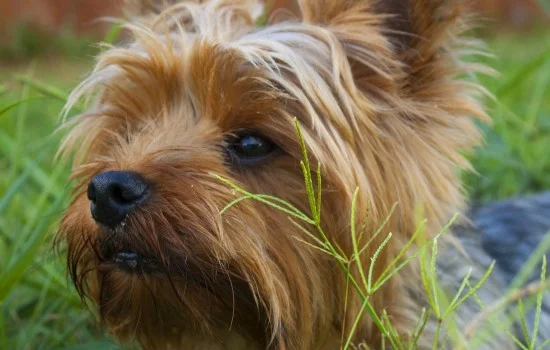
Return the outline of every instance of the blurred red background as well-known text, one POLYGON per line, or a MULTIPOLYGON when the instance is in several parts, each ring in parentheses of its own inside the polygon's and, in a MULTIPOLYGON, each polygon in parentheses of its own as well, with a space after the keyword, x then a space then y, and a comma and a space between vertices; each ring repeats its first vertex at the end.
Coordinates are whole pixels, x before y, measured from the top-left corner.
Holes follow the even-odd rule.
MULTIPOLYGON (((121 0, 0 0, 0 38, 6 38, 13 26, 21 23, 32 26, 49 33, 54 33, 64 26, 68 26, 78 33, 102 33, 107 26, 98 23, 93 20, 103 16, 110 16, 119 14, 121 0)), ((542 20, 548 19, 548 15, 535 0, 474 0, 475 8, 481 12, 498 29, 505 28, 510 29, 519 28, 524 29, 542 20)), ((293 0, 275 0, 275 7, 292 7, 293 0)))
POLYGON ((53 33, 59 30, 64 26, 68 26, 79 33, 101 32, 105 29, 106 25, 99 24, 93 20, 103 16, 116 15, 122 1, 112 0, 0 0, 0 34, 7 35, 12 27, 19 24, 24 24, 38 27, 42 30, 53 33))

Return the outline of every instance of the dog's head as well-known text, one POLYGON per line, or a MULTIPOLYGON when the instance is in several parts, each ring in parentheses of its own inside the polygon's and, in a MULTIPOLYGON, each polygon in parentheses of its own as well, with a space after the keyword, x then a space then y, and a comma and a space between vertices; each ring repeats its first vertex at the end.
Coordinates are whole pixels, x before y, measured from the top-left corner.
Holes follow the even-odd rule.
MULTIPOLYGON (((82 96, 91 92, 94 101, 86 112, 68 122, 71 130, 62 148, 75 156, 73 199, 61 223, 58 238, 67 244, 69 272, 80 294, 93 300, 103 321, 120 340, 136 338, 145 346, 228 341, 236 334, 255 345, 304 349, 327 341, 352 324, 361 304, 356 296, 345 297, 346 280, 335 259, 303 242, 317 243, 303 231, 317 232, 309 224, 289 219, 295 209, 311 214, 300 162, 302 155, 294 120, 298 119, 314 170, 321 163, 322 186, 321 227, 333 245, 351 256, 350 211, 354 189, 360 189, 356 216, 364 244, 397 201, 397 210, 384 228, 395 236, 380 254, 375 276, 414 231, 414 207, 421 204, 432 228, 438 228, 462 204, 457 169, 468 166, 460 152, 471 147, 479 138, 471 116, 483 116, 474 99, 475 87, 455 78, 475 67, 463 65, 455 34, 463 28, 459 0, 360 1, 326 0, 300 0, 301 19, 276 20, 257 26, 263 7, 251 0, 180 1, 156 11, 144 11, 144 1, 134 2, 137 15, 126 24, 131 39, 127 44, 109 48, 99 57, 94 71, 72 94, 69 105, 73 107, 82 96), (222 209, 241 195, 213 175, 220 175, 250 192, 274 196, 295 205, 285 212, 253 200, 243 200, 221 213, 222 209)), ((407 324, 405 281, 399 277, 371 298, 377 312, 386 309, 398 324, 407 324)), ((366 316, 357 327, 359 339, 375 341, 378 333, 366 316)), ((362 256, 366 268, 377 245, 371 243, 362 256)))

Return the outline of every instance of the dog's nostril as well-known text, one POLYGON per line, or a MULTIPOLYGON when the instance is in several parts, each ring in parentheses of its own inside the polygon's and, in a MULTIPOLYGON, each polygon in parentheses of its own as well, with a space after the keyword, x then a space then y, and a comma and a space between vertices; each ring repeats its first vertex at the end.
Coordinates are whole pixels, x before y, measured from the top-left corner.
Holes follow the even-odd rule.
POLYGON ((94 186, 93 182, 91 182, 88 187, 87 192, 87 197, 90 201, 95 202, 96 200, 95 186, 94 186))
POLYGON ((133 183, 118 184, 118 183, 113 184, 110 190, 112 199, 122 204, 131 204, 142 197, 147 188, 140 183, 133 182, 133 183))
POLYGON ((89 184, 87 194, 88 198, 91 202, 91 210, 93 218, 98 222, 108 227, 113 228, 122 222, 128 214, 132 208, 141 203, 145 198, 148 192, 148 186, 141 176, 133 172, 117 171, 110 171, 98 175, 93 178, 89 184))

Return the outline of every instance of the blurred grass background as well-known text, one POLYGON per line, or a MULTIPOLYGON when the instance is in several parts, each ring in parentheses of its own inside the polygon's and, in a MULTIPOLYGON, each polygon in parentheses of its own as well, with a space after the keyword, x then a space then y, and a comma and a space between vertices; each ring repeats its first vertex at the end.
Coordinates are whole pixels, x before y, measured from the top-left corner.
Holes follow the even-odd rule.
MULTIPOLYGON (((84 34, 69 27, 62 27, 53 34, 16 22, 0 46, 0 349, 102 349, 117 348, 97 328, 65 276, 63 262, 52 253, 51 244, 56 225, 68 200, 68 165, 54 163, 53 158, 60 140, 60 135, 54 134, 64 97, 92 65, 97 36, 84 34), (29 83, 29 77, 33 82, 41 81, 43 85, 29 83)), ((485 63, 501 72, 498 78, 481 77, 481 82, 496 98, 486 102, 493 121, 491 126, 482 125, 488 143, 470 156, 477 173, 466 174, 464 179, 472 200, 482 202, 550 189, 550 26, 540 24, 535 28, 512 28, 484 33, 495 58, 484 58, 485 63)))

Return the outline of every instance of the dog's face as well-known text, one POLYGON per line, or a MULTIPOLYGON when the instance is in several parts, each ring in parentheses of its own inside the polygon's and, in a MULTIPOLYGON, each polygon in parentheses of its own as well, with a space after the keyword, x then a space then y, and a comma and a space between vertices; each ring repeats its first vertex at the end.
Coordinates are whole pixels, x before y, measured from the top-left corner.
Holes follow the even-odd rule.
MULTIPOLYGON (((67 244, 69 270, 79 292, 94 301, 104 322, 119 339, 137 338, 143 345, 223 343, 236 335, 253 345, 301 348, 326 342, 354 319, 360 303, 352 296, 345 306, 345 279, 333 258, 301 242, 311 240, 285 212, 252 200, 243 200, 221 213, 239 194, 213 174, 219 175, 253 193, 268 194, 288 201, 306 214, 310 213, 300 161, 302 156, 293 118, 299 120, 313 165, 322 163, 322 225, 329 238, 347 253, 352 251, 349 237, 351 197, 358 186, 361 190, 357 214, 367 240, 396 201, 399 209, 386 227, 398 235, 382 254, 391 258, 414 229, 413 208, 421 202, 434 227, 461 205, 456 168, 465 165, 458 151, 469 147, 478 136, 469 116, 480 112, 469 98, 469 86, 450 80, 459 71, 445 45, 457 18, 456 5, 417 0, 432 19, 408 17, 392 28, 385 13, 396 7, 391 3, 366 4, 362 1, 301 1, 303 19, 257 27, 256 20, 261 11, 255 1, 232 1, 181 2, 156 15, 137 18, 129 26, 132 43, 105 51, 91 76, 74 93, 71 104, 87 91, 98 91, 96 101, 88 111, 70 122, 72 129, 63 147, 76 153, 74 198, 61 222, 59 237, 67 244), (414 37, 429 34, 433 43, 414 37), (393 33, 405 29, 407 36, 393 33)), ((399 317, 403 292, 387 289, 372 300, 378 310, 395 308, 394 315, 399 317)), ((376 339, 376 332, 366 318, 359 326, 363 339, 376 339)), ((391 288, 404 285, 396 278, 391 288)))

